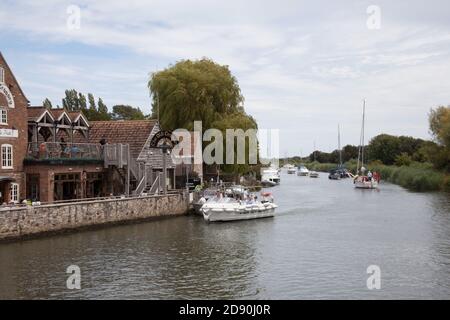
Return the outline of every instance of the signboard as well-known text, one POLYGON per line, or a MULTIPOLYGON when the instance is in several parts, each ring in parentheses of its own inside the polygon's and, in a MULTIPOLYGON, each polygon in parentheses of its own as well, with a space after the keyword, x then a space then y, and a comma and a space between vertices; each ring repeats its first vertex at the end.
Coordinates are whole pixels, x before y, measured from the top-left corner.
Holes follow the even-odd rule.
POLYGON ((160 148, 160 147, 164 141, 167 147, 173 148, 178 142, 179 141, 174 140, 171 131, 158 131, 152 138, 150 142, 150 147, 153 148, 160 148))
POLYGON ((12 129, 0 129, 0 138, 18 138, 18 130, 12 129))
POLYGON ((0 83, 0 94, 2 94, 6 97, 7 103, 9 108, 15 108, 14 100, 13 96, 8 87, 8 86, 3 83, 0 83))

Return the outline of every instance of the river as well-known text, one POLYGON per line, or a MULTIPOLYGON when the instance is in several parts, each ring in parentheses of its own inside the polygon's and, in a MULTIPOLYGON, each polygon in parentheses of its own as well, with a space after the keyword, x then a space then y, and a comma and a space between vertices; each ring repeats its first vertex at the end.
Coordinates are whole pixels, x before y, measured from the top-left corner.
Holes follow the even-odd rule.
POLYGON ((450 195, 442 193, 414 193, 388 183, 382 183, 379 190, 355 190, 349 180, 329 181, 324 173, 318 179, 282 174, 282 184, 271 189, 279 207, 275 218, 230 223, 206 224, 200 216, 185 216, 131 225, 119 226, 12 243, 0 244, 0 299, 6 299, 195 299, 390 299, 450 299, 450 195), (66 267, 77 264, 81 271, 81 290, 69 290, 66 286, 66 267), (374 264, 380 268, 381 289, 368 290, 367 283, 367 267, 374 264))

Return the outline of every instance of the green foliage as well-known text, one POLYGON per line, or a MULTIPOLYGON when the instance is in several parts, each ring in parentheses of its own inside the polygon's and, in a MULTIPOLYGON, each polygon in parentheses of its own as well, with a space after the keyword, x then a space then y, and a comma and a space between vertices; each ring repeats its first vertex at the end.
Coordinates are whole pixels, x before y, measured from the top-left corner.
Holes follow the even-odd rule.
POLYGON ((397 158, 403 154, 412 157, 420 148, 424 142, 422 139, 418 139, 411 137, 403 136, 399 136, 401 137, 385 134, 380 134, 370 140, 369 146, 367 147, 368 159, 371 160, 379 160, 386 164, 390 165, 394 164, 397 158))
POLYGON ((127 105, 117 105, 113 106, 112 118, 115 120, 141 120, 145 119, 145 116, 140 109, 141 108, 135 108, 131 106, 127 105))
MULTIPOLYGON (((88 93, 87 97, 82 93, 77 92, 74 88, 69 90, 65 90, 65 96, 62 100, 63 108, 69 111, 82 111, 89 121, 102 120, 111 120, 111 114, 109 114, 107 106, 103 102, 103 101, 100 97, 97 106, 93 94, 88 93)), ((51 103, 47 98, 44 102, 44 107, 50 106, 51 108, 51 103)))
POLYGON ((396 156, 395 161, 395 165, 400 166, 409 166, 412 162, 412 158, 405 152, 404 152, 399 155, 396 156))
POLYGON ((369 165, 369 169, 380 173, 382 179, 402 186, 413 191, 433 191, 442 190, 444 187, 444 182, 446 178, 443 173, 433 170, 430 164, 426 164, 413 162, 408 166, 404 166, 396 167, 398 166, 375 165, 369 165))
POLYGON ((43 107, 47 109, 52 109, 52 105, 51 101, 47 98, 43 101, 43 107))
MULTIPOLYGON (((224 151, 226 150, 226 129, 241 129, 245 132, 249 129, 257 129, 257 123, 252 117, 247 115, 242 111, 237 113, 225 116, 220 119, 212 123, 213 128, 221 130, 224 138, 224 146, 223 144, 224 151)), ((235 153, 234 164, 227 164, 221 165, 222 171, 226 173, 234 173, 240 175, 247 173, 250 169, 249 159, 250 153, 249 146, 250 148, 250 140, 246 136, 245 141, 245 164, 237 164, 237 155, 238 139, 234 137, 234 149, 235 153)), ((224 157, 223 162, 226 163, 226 151, 224 153, 224 157)), ((255 137, 256 140, 256 134, 255 137)))
POLYGON ((213 123, 227 115, 243 112, 243 97, 236 79, 231 73, 228 66, 222 66, 205 58, 200 60, 182 60, 162 71, 153 73, 148 85, 153 97, 152 110, 154 118, 158 113, 158 105, 161 126, 165 129, 172 130, 179 128, 193 129, 193 122, 197 120, 203 121, 203 129, 211 128, 213 123))
POLYGON ((439 144, 443 145, 447 148, 450 148, 450 106, 445 107, 441 106, 431 110, 429 114, 429 120, 430 130, 433 136, 439 144))

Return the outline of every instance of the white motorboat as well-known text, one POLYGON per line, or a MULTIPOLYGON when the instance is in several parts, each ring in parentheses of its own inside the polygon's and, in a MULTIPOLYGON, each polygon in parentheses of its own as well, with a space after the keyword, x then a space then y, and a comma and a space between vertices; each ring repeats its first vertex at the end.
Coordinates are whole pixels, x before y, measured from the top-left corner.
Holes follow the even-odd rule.
POLYGON ((261 182, 263 186, 276 186, 276 185, 280 184, 280 176, 278 168, 272 166, 270 167, 261 169, 261 182))
POLYGON ((219 188, 217 187, 211 187, 202 191, 200 196, 199 200, 193 203, 193 207, 196 214, 201 215, 202 213, 200 210, 203 205, 211 198, 212 198, 216 195, 219 190, 219 188))
POLYGON ((294 167, 290 167, 289 169, 288 167, 287 173, 290 174, 295 174, 297 171, 298 170, 294 167))
POLYGON ((317 178, 319 177, 319 173, 315 171, 310 171, 309 173, 309 177, 312 178, 317 178))
POLYGON ((216 197, 209 200, 203 205, 201 209, 204 219, 209 222, 219 222, 254 219, 261 218, 273 217, 275 210, 278 206, 271 201, 239 200, 233 198, 223 197, 216 197))
POLYGON ((304 165, 300 165, 298 168, 297 173, 298 176, 307 176, 309 175, 309 171, 304 165))

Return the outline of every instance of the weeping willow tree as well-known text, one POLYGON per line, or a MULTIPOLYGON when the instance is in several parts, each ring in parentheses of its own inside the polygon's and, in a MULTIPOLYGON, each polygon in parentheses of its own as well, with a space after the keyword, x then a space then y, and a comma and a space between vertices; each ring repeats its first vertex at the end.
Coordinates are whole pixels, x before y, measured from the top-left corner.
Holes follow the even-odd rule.
POLYGON ((244 100, 236 78, 231 73, 228 66, 222 66, 208 59, 195 60, 197 61, 183 60, 161 71, 152 74, 148 85, 153 98, 152 107, 153 118, 158 116, 158 104, 160 123, 164 129, 171 130, 182 128, 193 130, 193 121, 202 121, 204 129, 211 128, 213 123, 219 119, 238 112, 244 113, 242 105, 244 100))
MULTIPOLYGON (((148 86, 153 97, 152 106, 152 118, 159 117, 161 126, 165 130, 174 130, 178 128, 184 128, 192 132, 194 121, 202 121, 202 131, 213 128, 223 131, 223 138, 226 134, 226 129, 241 129, 245 131, 249 129, 257 129, 256 121, 250 116, 246 114, 243 105, 244 99, 236 78, 231 73, 228 66, 220 65, 209 59, 204 58, 199 60, 182 60, 161 71, 152 74, 148 86)), ((248 161, 248 143, 246 143, 246 164, 227 164, 221 166, 221 171, 240 175, 248 171, 250 167, 248 161)))

